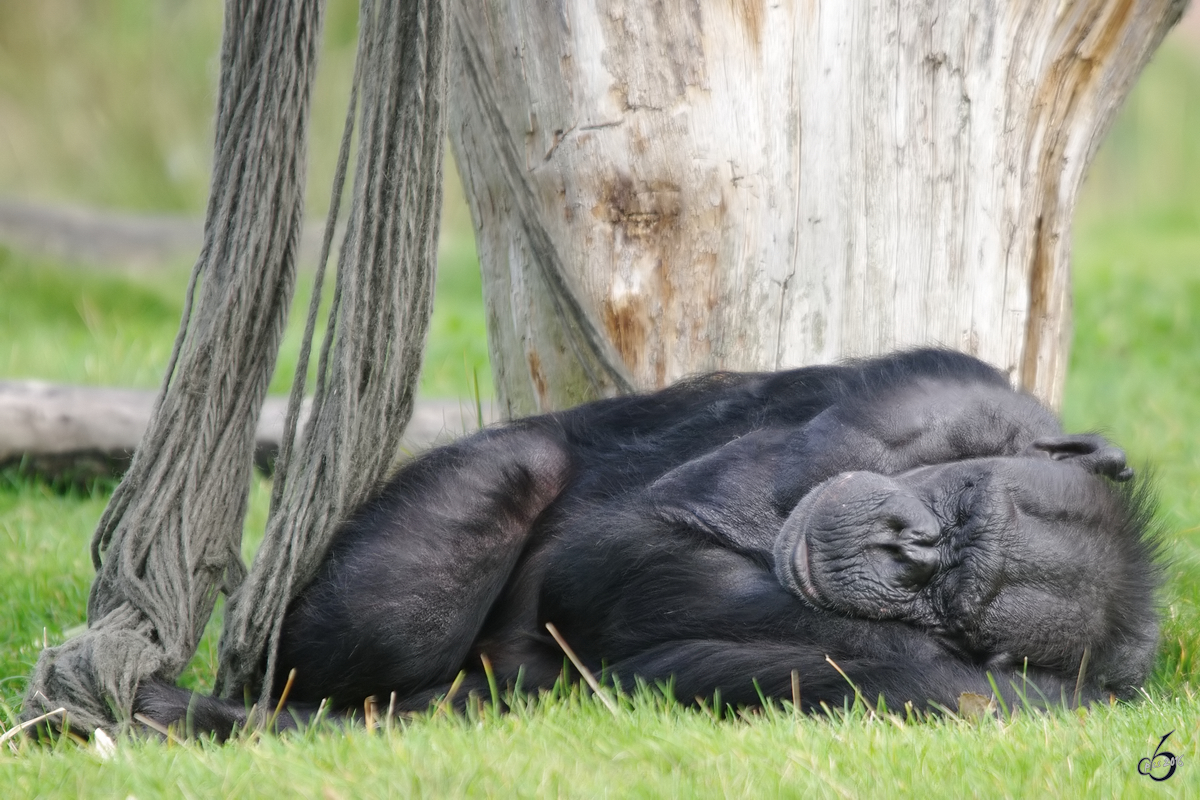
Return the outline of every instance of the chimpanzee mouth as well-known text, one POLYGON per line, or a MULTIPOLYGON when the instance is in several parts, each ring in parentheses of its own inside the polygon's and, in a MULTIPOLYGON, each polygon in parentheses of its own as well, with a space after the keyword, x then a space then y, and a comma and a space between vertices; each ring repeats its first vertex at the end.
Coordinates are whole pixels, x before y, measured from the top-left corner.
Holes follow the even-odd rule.
POLYGON ((790 513, 775 542, 776 573, 782 584, 815 609, 831 611, 831 606, 818 589, 812 575, 813 568, 810 537, 812 525, 820 515, 815 513, 828 499, 830 491, 838 489, 846 482, 850 474, 845 473, 827 480, 810 491, 790 513))
POLYGON ((795 548, 793 561, 796 584, 801 591, 805 599, 818 608, 825 608, 825 604, 823 603, 812 579, 809 554, 809 541, 806 534, 801 533, 795 548))

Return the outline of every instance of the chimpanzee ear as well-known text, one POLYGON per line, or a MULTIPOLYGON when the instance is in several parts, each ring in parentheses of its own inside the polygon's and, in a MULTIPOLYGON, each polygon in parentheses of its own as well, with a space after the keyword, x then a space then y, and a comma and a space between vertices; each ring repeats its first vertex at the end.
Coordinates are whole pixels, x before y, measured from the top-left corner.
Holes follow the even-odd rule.
POLYGON ((1082 434, 1040 438, 1031 443, 1026 450, 1026 454, 1044 453, 1054 460, 1072 460, 1095 474, 1104 476, 1116 481, 1122 482, 1130 480, 1134 475, 1134 471, 1126 465, 1126 456, 1123 450, 1113 445, 1101 436, 1093 434, 1082 434))

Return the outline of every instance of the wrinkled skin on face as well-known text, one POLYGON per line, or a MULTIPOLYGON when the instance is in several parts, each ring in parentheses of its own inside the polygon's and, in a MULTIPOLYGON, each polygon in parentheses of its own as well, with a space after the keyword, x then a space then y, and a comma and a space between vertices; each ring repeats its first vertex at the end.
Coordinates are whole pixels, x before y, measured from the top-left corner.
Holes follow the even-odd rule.
POLYGON ((823 482, 799 501, 776 540, 775 567, 782 584, 818 607, 846 615, 879 620, 902 620, 933 632, 954 649, 993 668, 1030 666, 1065 673, 1087 669, 1097 684, 1122 694, 1146 674, 1157 630, 1145 625, 1122 631, 1119 586, 1146 578, 1123 573, 1132 559, 1113 556, 1123 551, 1134 557, 1127 531, 1111 524, 1124 514, 1111 482, 1132 478, 1123 452, 1096 436, 1062 436, 1037 439, 1018 456, 981 458, 921 467, 891 476, 865 471, 843 472, 823 482))

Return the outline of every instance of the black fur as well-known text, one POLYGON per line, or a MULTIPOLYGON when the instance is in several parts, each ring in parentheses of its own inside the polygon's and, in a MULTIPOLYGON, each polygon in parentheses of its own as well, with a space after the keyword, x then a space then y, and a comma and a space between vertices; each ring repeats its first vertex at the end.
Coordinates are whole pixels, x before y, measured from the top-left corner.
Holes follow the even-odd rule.
MULTIPOLYGON (((622 683, 673 681, 677 698, 711 697, 739 705, 792 695, 792 670, 799 672, 803 707, 841 706, 858 688, 868 700, 954 707, 962 691, 989 695, 997 685, 1008 703, 1129 697, 1149 671, 1157 640, 1155 552, 1147 536, 1148 493, 1128 488, 1124 453, 1097 436, 1066 436, 1053 415, 979 360, 947 351, 921 350, 871 360, 766 374, 713 374, 651 394, 602 401, 486 430, 410 462, 340 529, 316 579, 293 601, 284 624, 275 687, 297 669, 290 698, 302 719, 323 698, 334 711, 359 709, 370 695, 404 710, 424 708, 465 671, 467 689, 485 687, 480 656, 487 655, 501 684, 545 688, 560 676, 564 655, 544 628, 551 621, 590 669, 618 676, 622 683)), ((138 710, 165 724, 184 718, 190 701, 193 726, 225 733, 245 718, 241 704, 200 698, 161 684, 146 684, 139 693, 138 710)))

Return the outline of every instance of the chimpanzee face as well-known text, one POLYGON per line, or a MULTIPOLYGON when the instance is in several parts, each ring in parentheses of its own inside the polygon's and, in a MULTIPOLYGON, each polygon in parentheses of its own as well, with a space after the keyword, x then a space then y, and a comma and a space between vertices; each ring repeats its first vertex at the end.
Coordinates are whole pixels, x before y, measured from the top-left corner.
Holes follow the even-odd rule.
POLYGON ((850 471, 825 481, 802 499, 786 522, 776 546, 776 570, 784 584, 819 608, 858 618, 902 620, 932 632, 967 659, 996 668, 1030 666, 1063 674, 1079 672, 1087 652, 1089 672, 1115 690, 1145 673, 1145 641, 1156 638, 1156 630, 1128 630, 1119 609, 1129 607, 1129 593, 1154 584, 1145 574, 1129 574, 1130 565, 1148 562, 1129 555, 1146 547, 1132 518, 1139 512, 1129 493, 1075 460, 1057 460, 1035 452, 1023 456, 974 459, 923 467, 895 476, 850 471))

